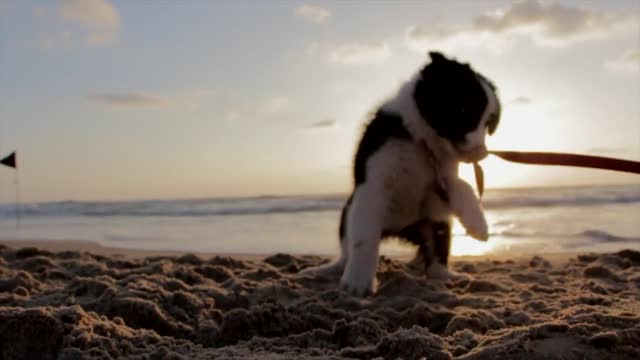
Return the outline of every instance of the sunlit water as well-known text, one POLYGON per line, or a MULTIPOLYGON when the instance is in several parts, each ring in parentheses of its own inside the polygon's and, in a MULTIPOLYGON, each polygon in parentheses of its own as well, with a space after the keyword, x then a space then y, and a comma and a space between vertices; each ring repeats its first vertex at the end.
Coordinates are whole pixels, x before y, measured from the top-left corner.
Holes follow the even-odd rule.
MULTIPOLYGON (((340 207, 345 199, 337 196, 323 197, 308 197, 232 199, 170 200, 89 203, 81 202, 65 202, 23 205, 20 211, 20 224, 16 225, 15 208, 11 205, 0 205, 0 239, 26 239, 94 241, 106 246, 125 248, 242 254, 266 254, 279 252, 330 255, 338 253, 337 227, 340 207)), ((609 187, 500 190, 488 190, 483 200, 491 234, 489 241, 482 242, 468 238, 459 223, 454 224, 454 239, 452 249, 453 255, 480 255, 492 253, 536 254, 581 251, 614 251, 626 248, 640 249, 640 186, 616 186, 609 187)), ((394 240, 383 244, 382 253, 389 255, 411 254, 412 248, 394 240)))

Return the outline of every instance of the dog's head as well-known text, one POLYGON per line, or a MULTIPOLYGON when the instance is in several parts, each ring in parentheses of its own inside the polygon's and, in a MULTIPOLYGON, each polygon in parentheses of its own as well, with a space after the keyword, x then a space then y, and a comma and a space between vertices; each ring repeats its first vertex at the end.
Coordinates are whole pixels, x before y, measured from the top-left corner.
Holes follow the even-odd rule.
POLYGON ((469 65, 447 58, 439 52, 429 52, 431 62, 422 69, 420 78, 417 82, 413 96, 418 109, 422 117, 438 136, 449 141, 461 161, 468 162, 476 162, 487 156, 487 149, 485 143, 485 133, 493 134, 499 124, 501 107, 494 85, 486 78, 472 69, 469 65))

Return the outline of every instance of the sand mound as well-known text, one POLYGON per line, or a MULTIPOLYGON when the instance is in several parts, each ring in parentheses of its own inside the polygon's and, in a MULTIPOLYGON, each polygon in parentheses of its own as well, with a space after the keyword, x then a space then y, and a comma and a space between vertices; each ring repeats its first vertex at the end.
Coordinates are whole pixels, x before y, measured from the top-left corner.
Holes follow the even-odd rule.
POLYGON ((85 358, 180 359, 236 358, 281 359, 301 358, 310 359, 398 359, 554 359, 640 359, 640 253, 628 250, 613 254, 586 254, 570 259, 566 264, 554 266, 537 256, 527 261, 498 261, 454 262, 452 268, 468 276, 445 284, 426 280, 419 269, 395 260, 383 259, 379 267, 380 291, 376 296, 364 299, 353 298, 336 289, 338 278, 297 275, 300 269, 327 261, 318 257, 300 257, 278 254, 259 261, 244 261, 227 257, 200 258, 194 255, 129 259, 69 251, 54 253, 33 248, 13 249, 0 246, 0 359, 81 359, 85 358))

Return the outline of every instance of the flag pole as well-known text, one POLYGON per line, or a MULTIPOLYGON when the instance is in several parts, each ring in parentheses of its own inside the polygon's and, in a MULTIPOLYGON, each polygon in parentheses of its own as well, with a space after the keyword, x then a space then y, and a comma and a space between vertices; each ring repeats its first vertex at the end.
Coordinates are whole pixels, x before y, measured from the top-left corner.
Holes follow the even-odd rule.
POLYGON ((15 206, 16 220, 16 228, 20 228, 20 192, 19 171, 17 167, 16 168, 15 174, 16 194, 15 206))
POLYGON ((19 212, 20 200, 20 189, 19 176, 16 157, 16 149, 10 154, 0 160, 0 165, 8 166, 15 170, 15 176, 16 196, 15 201, 16 223, 16 227, 19 227, 20 223, 20 216, 19 212))

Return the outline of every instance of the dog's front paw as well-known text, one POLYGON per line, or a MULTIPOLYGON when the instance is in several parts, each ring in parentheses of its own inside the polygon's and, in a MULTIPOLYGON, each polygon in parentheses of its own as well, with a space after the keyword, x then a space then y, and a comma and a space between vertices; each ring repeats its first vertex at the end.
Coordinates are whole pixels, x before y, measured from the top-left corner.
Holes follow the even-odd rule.
POLYGON ((488 225, 483 212, 479 205, 473 206, 474 204, 470 203, 467 207, 457 212, 460 222, 465 229, 468 235, 477 240, 486 241, 488 240, 488 225))
POLYGON ((461 217, 460 220, 462 224, 465 228, 468 235, 475 239, 483 241, 487 241, 489 236, 488 229, 488 225, 484 216, 481 211, 477 213, 467 216, 461 217))
POLYGON ((375 275, 371 276, 366 276, 366 274, 346 271, 343 275, 340 281, 340 288, 344 290, 351 295, 359 297, 363 297, 371 295, 375 293, 377 287, 377 283, 375 275))
POLYGON ((488 240, 488 226, 480 203, 475 195, 473 190, 470 185, 459 179, 449 182, 449 195, 451 208, 458 217, 461 223, 466 230, 468 235, 478 240, 484 241, 488 240))

